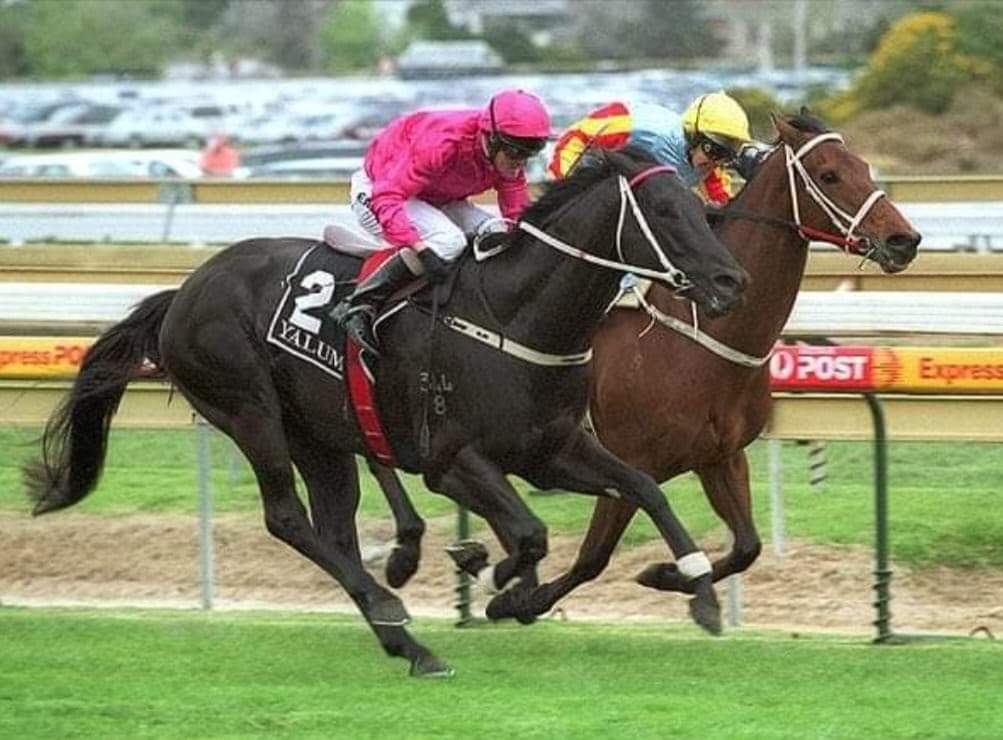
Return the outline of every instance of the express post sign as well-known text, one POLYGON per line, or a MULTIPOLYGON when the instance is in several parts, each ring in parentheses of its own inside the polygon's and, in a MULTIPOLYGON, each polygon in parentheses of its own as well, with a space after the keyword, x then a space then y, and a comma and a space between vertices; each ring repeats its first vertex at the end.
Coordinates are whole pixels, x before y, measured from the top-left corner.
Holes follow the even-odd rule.
MULTIPOLYGON (((851 392, 890 392, 956 394, 1003 394, 1003 348, 944 348, 777 345, 770 360, 771 388, 778 391, 851 392)), ((0 379, 62 379, 74 377, 87 350, 95 340, 91 337, 0 337, 0 379)))
POLYGON ((946 394, 1003 394, 1003 349, 990 348, 978 349, 897 347, 777 345, 770 360, 771 386, 774 390, 830 392, 848 391, 863 392, 867 391, 946 394))
POLYGON ((89 346, 94 342, 94 338, 66 337, 0 337, 0 379, 61 379, 75 376, 89 346))

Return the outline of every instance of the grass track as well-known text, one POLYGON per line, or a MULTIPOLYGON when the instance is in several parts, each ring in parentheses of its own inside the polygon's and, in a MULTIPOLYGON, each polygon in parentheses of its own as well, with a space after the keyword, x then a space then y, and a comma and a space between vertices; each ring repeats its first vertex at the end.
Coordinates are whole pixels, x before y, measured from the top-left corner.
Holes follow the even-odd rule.
POLYGON ((744 632, 714 640, 690 628, 635 625, 545 623, 526 628, 499 625, 460 631, 441 621, 420 620, 412 632, 457 667, 457 676, 447 682, 407 679, 405 662, 384 657, 362 621, 316 614, 107 611, 0 608, 0 737, 206 737, 449 738, 453 737, 642 738, 997 738, 1003 735, 1003 717, 999 712, 999 669, 1003 648, 988 641, 950 641, 878 648, 856 638, 808 637, 744 632))

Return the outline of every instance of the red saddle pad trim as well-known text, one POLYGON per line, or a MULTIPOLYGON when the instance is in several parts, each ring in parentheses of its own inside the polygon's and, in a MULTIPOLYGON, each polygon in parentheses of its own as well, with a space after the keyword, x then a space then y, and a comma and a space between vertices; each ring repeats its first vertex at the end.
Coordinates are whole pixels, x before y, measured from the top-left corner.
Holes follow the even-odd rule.
MULTIPOLYGON (((362 365, 359 346, 350 340, 346 340, 345 349, 347 386, 353 410, 367 449, 379 462, 389 466, 396 466, 396 461, 375 406, 374 387, 362 365)), ((375 253, 364 262, 359 274, 359 279, 363 280, 376 270, 393 254, 393 250, 383 250, 375 253)))

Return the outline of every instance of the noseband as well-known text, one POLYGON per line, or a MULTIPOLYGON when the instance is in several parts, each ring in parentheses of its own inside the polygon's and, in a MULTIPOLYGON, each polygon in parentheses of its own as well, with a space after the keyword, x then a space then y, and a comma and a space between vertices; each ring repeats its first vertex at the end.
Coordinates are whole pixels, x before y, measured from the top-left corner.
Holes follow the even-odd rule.
POLYGON ((661 173, 676 173, 675 167, 667 165, 657 165, 648 168, 634 175, 629 181, 622 175, 618 175, 618 185, 620 196, 620 208, 617 226, 616 241, 617 253, 621 260, 625 260, 622 248, 622 236, 628 204, 637 223, 665 271, 659 271, 632 265, 624 261, 608 260, 586 252, 548 234, 532 224, 521 220, 518 225, 521 230, 525 231, 540 241, 556 250, 580 260, 603 267, 668 283, 677 289, 685 289, 691 287, 691 283, 683 271, 675 267, 669 259, 651 230, 634 194, 634 189, 651 176, 661 173))

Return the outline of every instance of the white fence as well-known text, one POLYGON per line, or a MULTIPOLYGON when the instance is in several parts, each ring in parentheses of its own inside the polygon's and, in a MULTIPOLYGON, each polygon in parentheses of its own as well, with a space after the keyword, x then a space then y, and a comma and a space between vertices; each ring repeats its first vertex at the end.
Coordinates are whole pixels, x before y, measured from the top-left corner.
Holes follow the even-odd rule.
MULTIPOLYGON (((0 238, 15 244, 44 240, 73 241, 111 241, 137 243, 167 241, 223 244, 254 236, 319 236, 325 224, 334 219, 352 219, 347 203, 333 202, 329 205, 247 204, 220 205, 200 204, 157 205, 153 204, 59 204, 17 203, 0 205, 0 238)), ((1003 251, 1003 202, 928 203, 911 202, 897 204, 924 236, 923 248, 928 250, 1003 251)))
MULTIPOLYGON (((1003 294, 986 292, 802 291, 798 297, 784 333, 800 336, 855 336, 896 333, 923 334, 1003 335, 1003 294)), ((101 325, 111 323, 125 317, 131 308, 145 297, 168 287, 161 285, 39 283, 3 283, 0 292, 0 323, 48 324, 54 326, 64 323, 101 325)))

